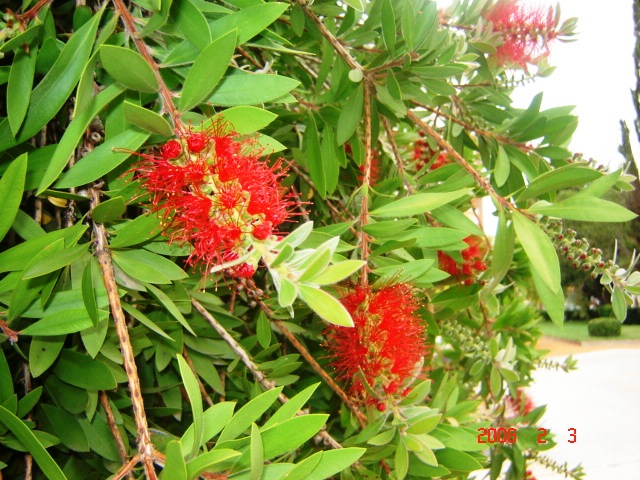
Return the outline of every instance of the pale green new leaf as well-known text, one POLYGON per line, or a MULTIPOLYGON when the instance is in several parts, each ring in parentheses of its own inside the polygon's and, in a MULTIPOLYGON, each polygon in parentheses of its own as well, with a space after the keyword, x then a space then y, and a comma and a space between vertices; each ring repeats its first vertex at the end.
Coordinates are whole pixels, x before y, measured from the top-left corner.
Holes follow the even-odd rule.
POLYGON ((409 216, 420 214, 430 211, 454 201, 470 193, 472 189, 463 189, 450 192, 422 193, 395 200, 381 207, 370 212, 372 216, 384 217, 409 216))
POLYGON ((339 301, 329 294, 318 288, 310 285, 300 284, 298 287, 300 297, 319 317, 328 322, 336 325, 352 327, 353 321, 349 313, 346 309, 339 301))

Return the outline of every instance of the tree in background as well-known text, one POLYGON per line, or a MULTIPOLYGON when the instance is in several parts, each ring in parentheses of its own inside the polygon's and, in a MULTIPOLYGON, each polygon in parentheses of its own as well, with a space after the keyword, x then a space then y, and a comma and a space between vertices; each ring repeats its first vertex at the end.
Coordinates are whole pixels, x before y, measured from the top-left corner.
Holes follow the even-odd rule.
POLYGON ((556 9, 531 9, 516 1, 470 0, 456 3, 444 13, 431 0, 259 1, 146 0, 79 3, 26 0, 3 15, 0 77, 5 100, 0 125, 0 330, 0 471, 5 478, 94 479, 355 479, 463 478, 485 469, 491 478, 532 479, 527 466, 537 461, 570 478, 583 478, 582 468, 552 463, 543 453, 554 445, 554 431, 542 437, 536 426, 546 407, 530 405, 523 393, 537 367, 573 368, 544 360, 535 345, 540 335, 538 299, 556 324, 564 320, 564 298, 557 252, 572 256, 577 267, 612 291, 615 315, 622 321, 631 295, 639 293, 640 273, 618 270, 596 245, 564 227, 563 221, 628 222, 636 215, 603 195, 630 187, 630 176, 598 170, 566 149, 577 122, 567 106, 541 110, 541 94, 525 110, 512 107, 510 94, 520 81, 551 73, 545 57, 553 43, 571 38, 576 20, 561 20, 556 9), (489 195, 499 216, 497 232, 484 232, 473 216, 479 198, 489 195))

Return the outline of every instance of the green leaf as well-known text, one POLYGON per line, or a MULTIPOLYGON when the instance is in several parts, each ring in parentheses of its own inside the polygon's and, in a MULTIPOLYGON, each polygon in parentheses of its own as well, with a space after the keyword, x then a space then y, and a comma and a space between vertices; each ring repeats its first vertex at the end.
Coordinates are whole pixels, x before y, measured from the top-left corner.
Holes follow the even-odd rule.
POLYGON ((185 112, 197 105, 208 96, 209 96, 222 78, 230 62, 236 46, 236 31, 233 30, 216 39, 203 50, 198 56, 187 74, 182 90, 180 102, 180 109, 185 112))
POLYGON ((18 212, 22 197, 25 183, 27 168, 27 154, 24 153, 11 162, 0 180, 0 240, 2 240, 11 227, 18 212))
POLYGON ((123 311, 124 310, 143 325, 152 331, 156 333, 162 337, 170 341, 175 341, 169 335, 160 328, 150 319, 145 315, 134 307, 124 302, 122 304, 123 311))
POLYGON ((406 476, 408 472, 409 458, 409 453, 405 445, 404 441, 401 440, 397 446, 395 451, 394 460, 394 469, 395 477, 399 480, 403 480, 406 476))
POLYGON ((101 110, 121 94, 125 90, 116 83, 107 87, 95 96, 91 100, 87 107, 77 114, 77 115, 66 128, 57 146, 53 155, 48 163, 47 168, 39 184, 37 194, 40 195, 56 180, 67 164, 75 149, 85 133, 91 122, 101 110))
POLYGON ((30 45, 33 40, 37 38, 40 34, 43 26, 41 23, 37 23, 31 25, 28 29, 10 39, 6 39, 0 47, 0 52, 5 53, 15 49, 22 49, 24 44, 30 45))
POLYGON ((531 275, 537 292, 547 312, 553 323, 559 326, 562 326, 564 319, 565 304, 564 295, 562 288, 555 292, 553 292, 541 278, 538 272, 531 265, 530 269, 531 275))
POLYGON ((251 424, 250 447, 250 473, 249 480, 260 480, 263 472, 264 462, 264 452, 263 443, 259 429, 255 423, 251 424))
POLYGON ((21 129, 17 138, 13 138, 9 124, 6 120, 0 124, 0 152, 27 140, 39 132, 55 115, 62 107, 69 97, 80 77, 88 60, 101 16, 102 10, 73 34, 62 50, 54 64, 45 76, 32 91, 30 103, 21 129))
POLYGON ((107 316, 103 316, 103 319, 98 318, 98 322, 90 328, 85 329, 80 332, 83 345, 90 356, 95 359, 102 348, 106 339, 107 333, 109 326, 109 321, 107 316))
POLYGON ((200 50, 202 50, 211 43, 212 39, 210 28, 203 13, 189 0, 173 0, 171 8, 171 16, 175 21, 179 29, 190 43, 200 50))
POLYGON ((322 198, 326 197, 327 184, 320 143, 320 139, 314 115, 311 112, 308 117, 308 121, 304 135, 303 150, 305 154, 307 167, 311 178, 314 183, 317 193, 322 198))
MULTIPOLYGON (((293 248, 294 248, 302 244, 313 231, 313 221, 308 221, 298 226, 294 231, 290 233, 282 240, 276 245, 276 250, 282 250, 287 244, 293 248)), ((1 254, 0 257, 1 260, 1 254)))
MULTIPOLYGON (((87 251, 90 244, 85 242, 85 244, 77 245, 64 249, 56 249, 55 252, 49 250, 49 246, 43 250, 43 255, 39 255, 37 261, 31 263, 25 270, 22 277, 24 279, 35 278, 58 270, 72 263, 84 255, 87 251)), ((52 246, 57 245, 62 246, 64 242, 63 239, 60 239, 50 245, 52 246)))
POLYGON ((113 259, 118 266, 126 273, 132 277, 143 282, 158 284, 169 284, 174 280, 179 280, 189 276, 180 267, 173 262, 159 255, 140 249, 135 250, 118 250, 112 252, 113 259))
POLYGON ((158 81, 152 68, 139 53, 131 49, 118 46, 105 44, 100 47, 100 60, 106 72, 118 82, 128 88, 137 91, 149 93, 156 93, 159 89, 158 81))
POLYGON ((241 45, 249 40, 264 30, 268 26, 280 17, 289 6, 287 3, 279 2, 273 2, 271 3, 258 3, 254 5, 247 6, 238 11, 223 17, 211 23, 211 30, 216 38, 218 38, 234 30, 238 31, 238 44, 241 45))
POLYGON ((182 314, 173 301, 166 293, 150 284, 146 283, 145 286, 147 289, 166 309, 188 332, 195 336, 197 336, 193 330, 182 314))
POLYGON ((626 319, 627 313, 627 308, 624 291, 618 286, 615 286, 612 294, 611 301, 614 314, 617 319, 622 322, 626 319))
POLYGON ((95 222, 101 224, 107 223, 117 219, 126 211, 126 204, 122 196, 118 196, 110 199, 97 205, 92 211, 92 217, 95 222))
POLYGON ((470 193, 472 189, 463 189, 450 192, 422 193, 398 199, 370 212, 370 215, 381 217, 412 216, 430 211, 454 201, 470 193))
POLYGON ((11 228, 21 237, 26 240, 28 240, 45 235, 45 231, 38 222, 37 222, 30 216, 22 210, 19 209, 13 222, 11 228))
POLYGON ((4 403, 4 402, 15 394, 13 386, 13 381, 12 374, 5 356, 4 350, 0 349, 0 404, 4 403))
POLYGON ((61 469, 55 462, 34 434, 26 424, 0 404, 0 422, 4 424, 17 438, 25 448, 29 451, 36 463, 48 480, 67 480, 67 478, 61 469))
POLYGON ((250 427, 273 403, 278 397, 282 390, 282 386, 274 389, 266 391, 254 398, 241 408, 230 420, 220 435, 217 443, 220 444, 225 441, 235 439, 250 427))
POLYGON ((54 363, 63 347, 66 335, 55 335, 51 336, 37 336, 33 338, 29 350, 29 366, 31 373, 34 378, 38 377, 47 370, 54 363))
POLYGON ((346 309, 339 301, 329 294, 318 288, 309 285, 301 284, 298 287, 300 297, 319 317, 330 323, 341 326, 353 327, 353 321, 349 313, 346 309))
POLYGON ((251 74, 238 70, 234 70, 231 74, 227 75, 217 87, 207 101, 215 105, 227 106, 248 105, 257 105, 276 100, 284 96, 299 85, 300 82, 291 78, 273 74, 251 74))
POLYGON ((203 437, 203 409, 202 400, 197 379, 193 373, 185 360, 181 355, 177 355, 180 374, 184 388, 187 394, 191 408, 193 419, 193 442, 189 457, 195 457, 202 443, 203 437))
POLYGON ((166 461, 161 476, 160 475, 161 480, 187 480, 194 477, 188 476, 185 460, 182 455, 182 451, 180 446, 180 442, 176 440, 172 440, 167 444, 166 451, 166 461))
POLYGON ((130 123, 143 130, 165 137, 169 137, 173 135, 173 129, 168 121, 162 116, 152 111, 127 101, 124 101, 124 118, 130 123))
POLYGON ((527 210, 532 213, 572 220, 595 222, 626 222, 634 219, 638 216, 623 206, 613 202, 599 198, 581 195, 571 197, 551 205, 535 205, 527 210))
POLYGON ((68 188, 89 183, 105 175, 117 167, 128 158, 148 139, 150 133, 140 131, 134 128, 129 128, 119 134, 114 136, 107 140, 87 155, 79 160, 70 170, 68 170, 56 184, 56 188, 68 188), (125 150, 124 152, 118 151, 114 149, 125 150))
POLYGON ((270 322, 263 310, 258 313, 258 316, 256 328, 256 333, 258 342, 262 348, 267 349, 271 344, 271 340, 272 336, 270 322))
POLYGON ((276 411, 262 427, 265 430, 292 418, 300 411, 320 384, 316 383, 306 388, 291 398, 276 411))
POLYGON ((535 269, 541 280, 544 282, 551 292, 556 293, 561 289, 559 261, 552 242, 541 228, 523 215, 516 211, 512 211, 512 216, 516 234, 526 253, 532 269, 535 269))
POLYGON ((381 8, 381 23, 383 40, 386 47, 386 49, 392 58, 395 54, 395 44, 397 39, 396 30, 396 18, 391 0, 383 0, 381 8))
POLYGON ((304 282, 308 281, 315 276, 325 270, 331 259, 332 252, 330 248, 325 246, 318 249, 313 253, 311 255, 308 260, 309 262, 307 266, 300 276, 298 281, 304 282))
POLYGON ((118 228, 117 233, 110 242, 111 248, 122 248, 140 244, 145 242, 157 236, 161 230, 161 215, 157 212, 149 212, 140 215, 118 228))
POLYGON ((482 465, 472 456, 468 453, 450 448, 447 448, 443 450, 437 450, 435 454, 439 464, 452 470, 469 472, 482 469, 482 465))
POLYGON ((37 55, 37 48, 32 47, 28 54, 22 47, 16 50, 11 67, 7 88, 7 101, 6 106, 9 125, 14 136, 17 136, 28 109, 34 78, 37 55))
POLYGON ((265 459, 270 459, 299 448, 306 441, 311 438, 322 428, 329 416, 325 414, 309 414, 295 417, 267 429, 262 428, 262 438, 264 446, 264 455, 265 459))
POLYGON ((310 278, 309 281, 318 285, 327 285, 334 284, 350 276, 364 266, 366 262, 359 260, 346 260, 339 263, 329 266, 317 275, 310 278))
POLYGON ((510 170, 510 160, 507 153, 504 148, 500 145, 498 149, 498 152, 495 163, 494 173, 493 173, 495 181, 498 187, 502 187, 507 181, 509 176, 510 170))
POLYGON ((502 281, 511 266, 513 257, 515 236, 514 233, 513 224, 509 222, 503 212, 500 210, 498 225, 493 251, 493 256, 491 264, 492 278, 491 284, 487 290, 491 291, 496 286, 502 281))
POLYGON ((100 361, 92 359, 90 356, 74 351, 68 349, 64 349, 61 354, 53 370, 53 371, 59 379, 71 385, 88 390, 110 390, 117 387, 116 381, 110 369, 100 361))
MULTIPOLYGON (((208 442, 224 428, 229 422, 233 415, 235 402, 220 402, 205 410, 203 420, 203 441, 208 442)), ((183 456, 187 456, 188 452, 187 447, 193 444, 194 432, 194 426, 192 423, 182 436, 181 441, 183 456)), ((200 455, 193 460, 193 462, 197 461, 202 455, 200 455)))
POLYGON ((344 107, 340 113, 337 125, 336 136, 337 145, 343 145, 354 134, 362 116, 363 108, 364 88, 361 84, 356 87, 354 92, 345 103, 344 107))
POLYGON ((279 282, 278 291, 278 301, 281 306, 285 308, 291 306, 297 297, 298 293, 295 285, 285 277, 281 277, 279 282))
POLYGON ((250 106, 238 106, 226 109, 217 116, 224 121, 228 122, 233 126, 233 130, 240 134, 246 134, 253 133, 262 129, 271 123, 277 118, 277 114, 261 108, 250 106))
POLYGON ((216 473, 222 470, 228 466, 228 460, 238 457, 241 453, 234 450, 228 449, 217 449, 201 454, 192 460, 187 465, 187 478, 192 479, 196 478, 203 473, 216 473))
POLYGON ((602 177, 602 173, 594 169, 575 165, 567 165, 547 172, 532 180, 522 192, 517 197, 517 201, 522 201, 532 198, 538 197, 543 194, 569 188, 578 185, 582 185, 602 177))
POLYGON ((502 389, 502 378, 498 369, 495 365, 491 367, 490 378, 490 389, 493 396, 498 398, 502 389))
POLYGON ((64 446, 76 452, 90 452, 89 441, 85 432, 75 417, 62 409, 51 405, 44 404, 40 406, 40 410, 44 416, 44 422, 49 424, 53 433, 58 437, 64 446))
POLYGON ((364 5, 363 0, 345 0, 346 3, 350 6, 356 10, 361 12, 364 11, 364 5))
POLYGON ((344 470, 355 462, 365 453, 366 449, 360 448, 342 448, 342 449, 319 452, 304 460, 297 464, 295 468, 281 478, 281 480, 324 480, 333 476, 344 470), (309 469, 309 464, 314 467, 309 469))

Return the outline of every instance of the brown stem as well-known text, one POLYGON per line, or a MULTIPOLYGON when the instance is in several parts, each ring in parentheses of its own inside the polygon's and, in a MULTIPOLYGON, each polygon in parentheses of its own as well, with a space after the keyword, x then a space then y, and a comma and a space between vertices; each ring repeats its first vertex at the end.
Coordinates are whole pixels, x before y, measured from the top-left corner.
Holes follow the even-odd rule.
POLYGON ((51 1, 52 0, 39 0, 37 4, 35 5, 21 16, 19 16, 20 20, 24 22, 28 22, 31 19, 35 17, 38 13, 45 5, 51 1))
MULTIPOLYGON (((123 466, 127 464, 128 460, 128 454, 114 415, 106 392, 101 391, 99 397, 100 402, 105 412, 110 430, 116 444, 119 456, 122 462, 123 466)), ((131 474, 129 474, 129 478, 133 478, 131 474)))
MULTIPOLYGON (((137 369, 124 313, 122 309, 106 235, 106 231, 103 225, 93 222, 93 230, 95 239, 94 251, 100 265, 104 282, 107 292, 110 308, 117 334, 127 376, 135 421, 137 429, 137 445, 140 458, 144 466, 147 478, 154 480, 156 476, 153 466, 154 448, 151 442, 137 369)), ((99 185, 95 185, 90 190, 91 203, 92 209, 99 205, 100 199, 99 185)))
POLYGON ((18 339, 19 332, 12 329, 11 329, 6 321, 0 318, 0 329, 5 336, 7 337, 10 343, 15 343, 19 340, 18 339))
POLYGON ((112 478, 112 480, 121 480, 126 476, 130 476, 134 467, 140 462, 140 454, 136 455, 124 465, 116 472, 112 478))
MULTIPOLYGON (((235 354, 236 354, 257 380, 265 389, 270 390, 276 387, 275 383, 266 378, 244 349, 210 313, 196 300, 192 298, 191 303, 202 316, 216 331, 230 347, 235 354)), ((325 442, 328 445, 335 449, 342 448, 341 444, 334 439, 331 435, 322 429, 318 434, 325 442)), ((278 398, 281 403, 286 403, 290 399, 285 395, 280 393, 278 398)), ((297 415, 304 415, 304 412, 299 411, 297 415)))
POLYGON ((160 73, 159 67, 153 58, 148 47, 140 37, 136 27, 134 19, 122 0, 113 0, 116 10, 122 18, 126 29, 133 40, 138 51, 152 69, 155 75, 159 85, 159 91, 164 103, 164 108, 173 120, 175 132, 177 133, 183 132, 184 127, 180 119, 180 114, 173 101, 173 95, 166 85, 160 73))
POLYGON ((372 145, 372 129, 371 106, 371 92, 368 82, 363 82, 364 94, 364 119, 365 141, 365 159, 363 177, 361 187, 362 191, 362 195, 360 217, 360 225, 361 229, 360 236, 361 258, 365 263, 361 276, 361 283, 364 287, 368 285, 368 267, 367 262, 369 255, 369 239, 367 234, 363 229, 368 223, 369 201, 369 193, 371 181, 372 145))

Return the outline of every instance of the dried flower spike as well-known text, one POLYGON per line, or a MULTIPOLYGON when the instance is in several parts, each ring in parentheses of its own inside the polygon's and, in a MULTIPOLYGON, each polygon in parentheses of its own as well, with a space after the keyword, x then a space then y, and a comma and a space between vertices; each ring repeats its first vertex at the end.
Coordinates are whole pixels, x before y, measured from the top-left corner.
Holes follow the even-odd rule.
POLYGON ((400 395, 408 391, 407 386, 420 374, 426 349, 424 342, 424 324, 416 313, 419 304, 411 287, 405 284, 397 284, 375 290, 368 286, 358 286, 342 298, 342 302, 354 320, 354 328, 330 326, 325 333, 332 365, 337 373, 337 379, 348 384, 350 394, 356 399, 375 406, 386 405, 385 399, 389 396, 400 395))
MULTIPOLYGON (((261 159, 261 152, 256 151, 254 140, 241 137, 226 124, 216 123, 208 129, 198 132, 191 131, 162 145, 160 156, 145 156, 136 175, 150 194, 153 211, 164 210, 164 230, 172 242, 192 245, 193 249, 186 263, 190 265, 201 265, 207 270, 216 265, 236 261, 251 252, 257 242, 263 242, 275 237, 277 227, 287 219, 294 203, 279 182, 286 174, 281 158, 271 166, 261 159)), ((227 269, 227 274, 245 278, 254 275, 256 264, 240 263, 227 269)))

